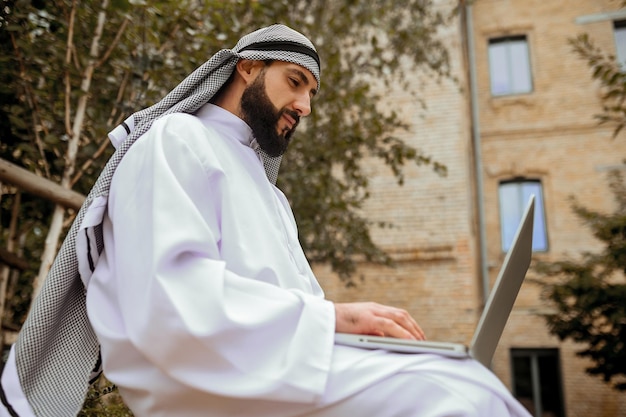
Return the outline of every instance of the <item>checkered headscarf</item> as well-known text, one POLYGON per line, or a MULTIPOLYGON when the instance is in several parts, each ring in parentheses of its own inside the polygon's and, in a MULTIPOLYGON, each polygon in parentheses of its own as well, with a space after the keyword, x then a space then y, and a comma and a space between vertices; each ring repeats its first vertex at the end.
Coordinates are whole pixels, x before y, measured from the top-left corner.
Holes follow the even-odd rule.
MULTIPOLYGON (((305 36, 283 25, 274 25, 258 30, 241 38, 234 48, 221 50, 191 74, 158 103, 134 114, 109 135, 117 149, 106 165, 77 215, 42 288, 35 301, 14 347, 15 361, 22 391, 36 416, 75 416, 80 410, 91 379, 99 373, 99 344, 86 314, 85 289, 103 246, 101 224, 112 178, 116 168, 130 146, 147 131, 155 120, 164 115, 177 112, 193 113, 210 100, 229 79, 239 59, 276 60, 295 63, 309 69, 320 84, 320 62, 314 46, 305 36)), ((275 182, 281 158, 272 158, 260 152, 270 181, 275 182)), ((10 405, 12 399, 0 394, 3 404, 11 415, 17 415, 10 405)))

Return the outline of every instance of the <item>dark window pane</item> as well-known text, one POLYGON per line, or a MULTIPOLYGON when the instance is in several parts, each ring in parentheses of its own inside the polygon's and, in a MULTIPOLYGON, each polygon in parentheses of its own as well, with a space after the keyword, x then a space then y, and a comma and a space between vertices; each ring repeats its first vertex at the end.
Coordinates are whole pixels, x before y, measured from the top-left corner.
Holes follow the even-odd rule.
POLYGON ((528 409, 531 414, 534 414, 534 403, 532 386, 531 363, 529 357, 520 356, 516 357, 513 357, 513 374, 514 378, 513 385, 513 392, 516 398, 528 409))
POLYGON ((626 66, 626 21, 615 21, 614 24, 614 33, 616 52, 616 59, 624 69, 626 66))
POLYGON ((529 411, 534 417, 565 417, 564 411, 559 360, 559 353, 557 349, 511 349, 511 357, 513 384, 513 394, 529 411))
POLYGON ((563 410, 561 401, 562 397, 560 389, 560 376, 558 362, 558 357, 550 355, 548 356, 539 356, 538 358, 540 375, 542 408, 544 417, 559 417, 563 415, 563 410))

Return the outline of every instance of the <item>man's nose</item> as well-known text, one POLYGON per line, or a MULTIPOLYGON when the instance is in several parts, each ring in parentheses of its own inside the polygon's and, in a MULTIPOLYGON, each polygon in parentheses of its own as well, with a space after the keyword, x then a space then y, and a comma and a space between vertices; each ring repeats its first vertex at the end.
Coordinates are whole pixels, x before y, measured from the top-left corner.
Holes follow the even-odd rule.
POLYGON ((311 99, 308 93, 306 94, 299 94, 294 103, 294 110, 302 117, 308 116, 311 112, 311 99))

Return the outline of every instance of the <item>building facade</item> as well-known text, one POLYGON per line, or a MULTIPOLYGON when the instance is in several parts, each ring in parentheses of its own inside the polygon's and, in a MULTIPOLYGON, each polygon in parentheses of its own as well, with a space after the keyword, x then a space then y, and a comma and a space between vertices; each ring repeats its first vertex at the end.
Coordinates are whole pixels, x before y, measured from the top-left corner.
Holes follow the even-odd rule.
MULTIPOLYGON (((613 0, 474 0, 441 35, 448 45, 457 82, 435 83, 419 90, 428 107, 423 111, 412 96, 400 91, 387 94, 391 103, 401 109, 414 128, 403 138, 449 168, 445 179, 425 168, 408 167, 406 184, 400 188, 385 167, 371 166, 372 197, 366 209, 370 219, 392 221, 394 228, 374 231, 374 239, 396 259, 395 269, 362 264, 356 276, 357 287, 347 288, 323 266, 315 268, 329 298, 339 301, 372 300, 405 308, 416 317, 430 338, 466 343, 470 340, 488 292, 494 281, 528 195, 535 194, 537 199, 533 261, 553 261, 580 256, 583 251, 599 250, 598 242, 572 211, 570 196, 590 209, 611 213, 614 203, 606 178, 609 170, 622 167, 626 151, 626 140, 621 137, 612 138, 613 126, 599 125, 593 116, 601 110, 599 85, 592 80, 589 67, 573 51, 569 40, 584 32, 602 49, 619 57, 626 12, 619 9, 620 2, 613 0)), ((590 364, 575 355, 583 346, 560 341, 549 333, 542 315, 550 312, 550 307, 541 297, 541 287, 534 280, 540 278, 530 269, 493 360, 492 369, 536 417, 626 416, 626 397, 583 371, 590 364)), ((442 0, 435 2, 443 9, 454 8, 456 1, 442 0)))

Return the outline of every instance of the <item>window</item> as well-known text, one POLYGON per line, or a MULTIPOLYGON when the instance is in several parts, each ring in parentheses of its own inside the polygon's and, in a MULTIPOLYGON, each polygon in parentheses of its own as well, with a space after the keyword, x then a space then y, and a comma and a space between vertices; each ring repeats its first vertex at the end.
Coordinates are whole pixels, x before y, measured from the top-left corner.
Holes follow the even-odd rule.
POLYGON ((529 411, 534 417, 565 417, 564 413, 559 354, 558 349, 511 349, 511 356, 513 384, 513 394, 529 411))
POLYGON ((501 182, 499 188, 499 196, 502 250, 505 252, 509 249, 528 201, 531 195, 535 195, 534 227, 533 228, 533 251, 547 251, 548 247, 544 213, 544 208, 541 182, 537 180, 530 180, 523 179, 510 181, 501 182))
POLYGON ((532 86, 530 65, 527 42, 525 35, 524 36, 509 37, 493 39, 489 41, 489 64, 491 83, 491 92, 495 96, 514 94, 527 93, 532 91, 532 86))
POLYGON ((614 21, 614 35, 616 51, 616 58, 622 67, 622 68, 626 67, 626 20, 620 21, 614 21))

